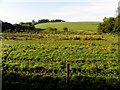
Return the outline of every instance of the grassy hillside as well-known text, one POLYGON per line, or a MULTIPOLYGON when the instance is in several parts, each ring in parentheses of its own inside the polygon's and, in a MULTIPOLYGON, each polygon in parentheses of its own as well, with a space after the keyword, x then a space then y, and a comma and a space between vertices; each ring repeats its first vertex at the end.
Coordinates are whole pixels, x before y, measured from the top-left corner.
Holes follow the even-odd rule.
POLYGON ((34 27, 38 28, 45 29, 49 27, 56 28, 61 31, 62 31, 64 27, 67 27, 70 31, 74 31, 85 30, 91 30, 89 31, 93 30, 97 30, 98 23, 101 23, 99 22, 58 22, 54 23, 46 23, 38 24, 34 27))

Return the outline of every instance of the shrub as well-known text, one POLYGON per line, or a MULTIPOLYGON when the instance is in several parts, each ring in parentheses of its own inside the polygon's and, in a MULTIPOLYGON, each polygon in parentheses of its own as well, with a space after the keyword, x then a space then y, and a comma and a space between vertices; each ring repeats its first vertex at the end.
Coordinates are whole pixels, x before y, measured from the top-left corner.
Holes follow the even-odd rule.
POLYGON ((65 27, 62 29, 66 32, 69 30, 67 29, 69 28, 65 27))
POLYGON ((57 31, 57 28, 52 29, 55 31, 57 31))
POLYGON ((99 23, 98 28, 98 33, 118 33, 120 31, 120 27, 117 23, 118 21, 118 17, 114 18, 112 17, 108 17, 110 18, 104 18, 102 23, 99 23))
POLYGON ((47 30, 50 31, 57 31, 57 28, 48 27, 47 30))

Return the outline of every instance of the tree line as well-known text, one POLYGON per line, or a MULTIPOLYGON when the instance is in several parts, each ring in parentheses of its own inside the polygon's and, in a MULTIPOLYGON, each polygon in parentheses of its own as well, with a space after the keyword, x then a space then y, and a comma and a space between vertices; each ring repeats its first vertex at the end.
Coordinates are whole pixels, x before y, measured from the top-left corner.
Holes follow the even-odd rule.
POLYGON ((34 20, 32 20, 32 24, 35 25, 36 24, 43 23, 56 22, 67 22, 65 20, 57 19, 50 20, 48 19, 40 19, 42 20, 38 20, 36 23, 34 20))
POLYGON ((0 28, 2 28, 2 32, 6 33, 5 32, 7 33, 8 31, 9 33, 14 32, 30 32, 35 31, 35 25, 41 23, 55 22, 66 22, 64 20, 58 19, 53 20, 45 19, 40 19, 42 20, 38 20, 36 23, 35 20, 32 20, 32 22, 21 22, 18 24, 13 24, 6 22, 1 21, 1 25, 2 24, 0 28))
POLYGON ((10 32, 27 32, 34 31, 35 28, 33 24, 32 26, 32 23, 25 23, 13 24, 6 22, 2 22, 2 32, 7 32, 5 33, 10 32))

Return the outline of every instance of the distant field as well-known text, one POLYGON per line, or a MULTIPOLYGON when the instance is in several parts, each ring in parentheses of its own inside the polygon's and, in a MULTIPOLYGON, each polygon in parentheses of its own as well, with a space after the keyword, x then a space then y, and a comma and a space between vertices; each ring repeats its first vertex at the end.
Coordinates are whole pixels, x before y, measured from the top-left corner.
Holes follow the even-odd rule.
POLYGON ((97 27, 100 22, 58 22, 56 23, 46 23, 38 24, 34 27, 38 28, 45 29, 49 27, 56 28, 61 31, 62 31, 64 27, 66 27, 70 30, 68 31, 74 31, 85 30, 89 30, 89 31, 93 30, 91 31, 95 30, 93 31, 97 30, 97 27))

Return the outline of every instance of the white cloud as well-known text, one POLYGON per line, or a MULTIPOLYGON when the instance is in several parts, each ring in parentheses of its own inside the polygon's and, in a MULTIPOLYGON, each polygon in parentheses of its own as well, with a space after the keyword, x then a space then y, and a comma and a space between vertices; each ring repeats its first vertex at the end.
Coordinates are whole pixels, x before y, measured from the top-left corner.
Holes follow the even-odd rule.
MULTIPOLYGON (((99 3, 101 2, 97 3, 99 2, 95 2, 93 3, 91 4, 93 5, 85 6, 65 6, 60 9, 56 12, 53 13, 53 16, 60 17, 64 16, 62 17, 66 18, 64 17, 68 17, 73 21, 80 20, 84 21, 89 20, 90 22, 90 20, 94 21, 92 20, 97 20, 101 21, 102 19, 100 18, 109 17, 115 17, 117 8, 118 2, 113 2, 115 3, 111 2, 106 2, 102 3, 104 2, 99 3)), ((108 1, 106 0, 101 0, 104 1, 108 1)))
MULTIPOLYGON (((2 0, 2 2, 4 2, 3 6, 1 2, 0 7, 0 19, 2 19, 4 21, 13 22, 11 23, 17 22, 24 21, 37 20, 41 18, 56 19, 62 19, 68 21, 103 21, 101 20, 105 17, 111 17, 115 16, 118 5, 118 1, 120 0, 2 0), (64 5, 57 7, 56 5, 56 12, 54 9, 54 11, 50 8, 46 9, 42 7, 37 8, 37 10, 34 6, 30 6, 34 8, 35 9, 28 10, 25 9, 21 7, 18 7, 20 8, 19 10, 17 5, 16 6, 16 7, 18 11, 14 10, 15 7, 11 6, 10 8, 9 3, 10 2, 78 2, 78 3, 85 2, 90 3, 89 5, 75 6, 74 5, 70 6, 71 5, 67 6, 67 4, 68 3, 65 3, 66 6, 62 6, 64 5), (33 15, 33 12, 36 14, 37 15, 33 15), (8 2, 7 4, 5 3, 8 2), (31 10, 35 10, 33 11, 31 10), (49 11, 51 10, 51 12, 49 11)), ((20 3, 16 3, 18 4, 20 3)))

